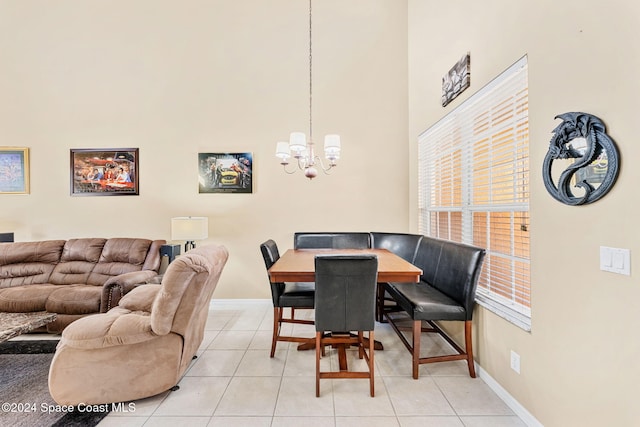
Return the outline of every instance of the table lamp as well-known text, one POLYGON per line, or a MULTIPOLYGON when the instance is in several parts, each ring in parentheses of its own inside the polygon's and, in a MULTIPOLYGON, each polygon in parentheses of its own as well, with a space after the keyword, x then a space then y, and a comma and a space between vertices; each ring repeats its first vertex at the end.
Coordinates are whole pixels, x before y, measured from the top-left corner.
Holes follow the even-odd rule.
POLYGON ((175 217, 171 219, 171 240, 182 240, 186 241, 185 246, 185 252, 196 247, 194 240, 202 240, 208 238, 208 217, 192 217, 175 217))

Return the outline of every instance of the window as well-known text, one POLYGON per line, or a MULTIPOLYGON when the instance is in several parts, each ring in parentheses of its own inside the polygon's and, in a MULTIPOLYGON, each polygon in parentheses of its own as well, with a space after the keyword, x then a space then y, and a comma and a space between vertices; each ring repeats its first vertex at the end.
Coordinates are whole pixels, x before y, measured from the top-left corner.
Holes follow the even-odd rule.
POLYGON ((526 330, 530 330, 531 309, 530 298, 529 149, 527 56, 525 56, 419 136, 419 186, 420 232, 426 235, 480 246, 487 250, 476 298, 478 303, 526 330))

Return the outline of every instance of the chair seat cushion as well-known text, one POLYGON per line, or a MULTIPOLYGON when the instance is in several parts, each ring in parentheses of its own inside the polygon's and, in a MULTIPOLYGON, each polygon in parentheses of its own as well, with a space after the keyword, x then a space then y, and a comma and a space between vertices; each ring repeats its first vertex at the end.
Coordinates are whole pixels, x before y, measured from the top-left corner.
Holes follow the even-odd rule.
POLYGON ((158 338, 151 328, 150 313, 139 311, 134 312, 120 307, 116 307, 108 312, 85 317, 77 320, 67 327, 63 332, 60 343, 76 349, 95 349, 107 347, 135 344, 158 338))
POLYGON ((405 311, 415 320, 466 320, 466 313, 465 308, 443 293, 424 282, 417 283, 385 283, 385 289, 398 304, 405 311))
POLYGON ((315 282, 286 282, 284 290, 279 299, 279 306, 284 307, 295 307, 314 308, 315 282))

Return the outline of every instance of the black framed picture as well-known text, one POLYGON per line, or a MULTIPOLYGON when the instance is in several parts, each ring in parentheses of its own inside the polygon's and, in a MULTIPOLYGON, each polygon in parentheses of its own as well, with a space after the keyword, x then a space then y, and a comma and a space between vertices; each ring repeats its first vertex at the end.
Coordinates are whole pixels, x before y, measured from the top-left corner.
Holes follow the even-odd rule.
POLYGON ((442 81, 442 105, 443 107, 447 105, 461 93, 470 86, 470 54, 467 53, 450 69, 448 73, 443 76, 442 81))
POLYGON ((253 176, 252 172, 253 162, 253 157, 251 152, 242 152, 240 153, 198 153, 199 171, 199 193, 253 193, 253 176))
POLYGON ((139 195, 139 148, 123 148, 121 149, 70 149, 71 162, 70 171, 70 187, 72 196, 86 196, 139 195))

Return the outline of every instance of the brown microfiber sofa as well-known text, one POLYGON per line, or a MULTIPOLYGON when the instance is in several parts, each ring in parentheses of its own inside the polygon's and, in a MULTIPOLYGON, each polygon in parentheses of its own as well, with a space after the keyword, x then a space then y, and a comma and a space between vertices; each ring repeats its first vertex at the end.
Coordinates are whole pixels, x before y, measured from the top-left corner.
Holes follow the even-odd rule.
POLYGON ((116 305, 120 297, 137 285, 148 281, 157 275, 160 265, 160 248, 166 241, 135 238, 80 238, 65 240, 52 240, 32 242, 0 243, 0 312, 26 312, 45 311, 57 314, 57 320, 36 331, 40 332, 59 333, 73 321, 90 314, 98 313, 116 305))

